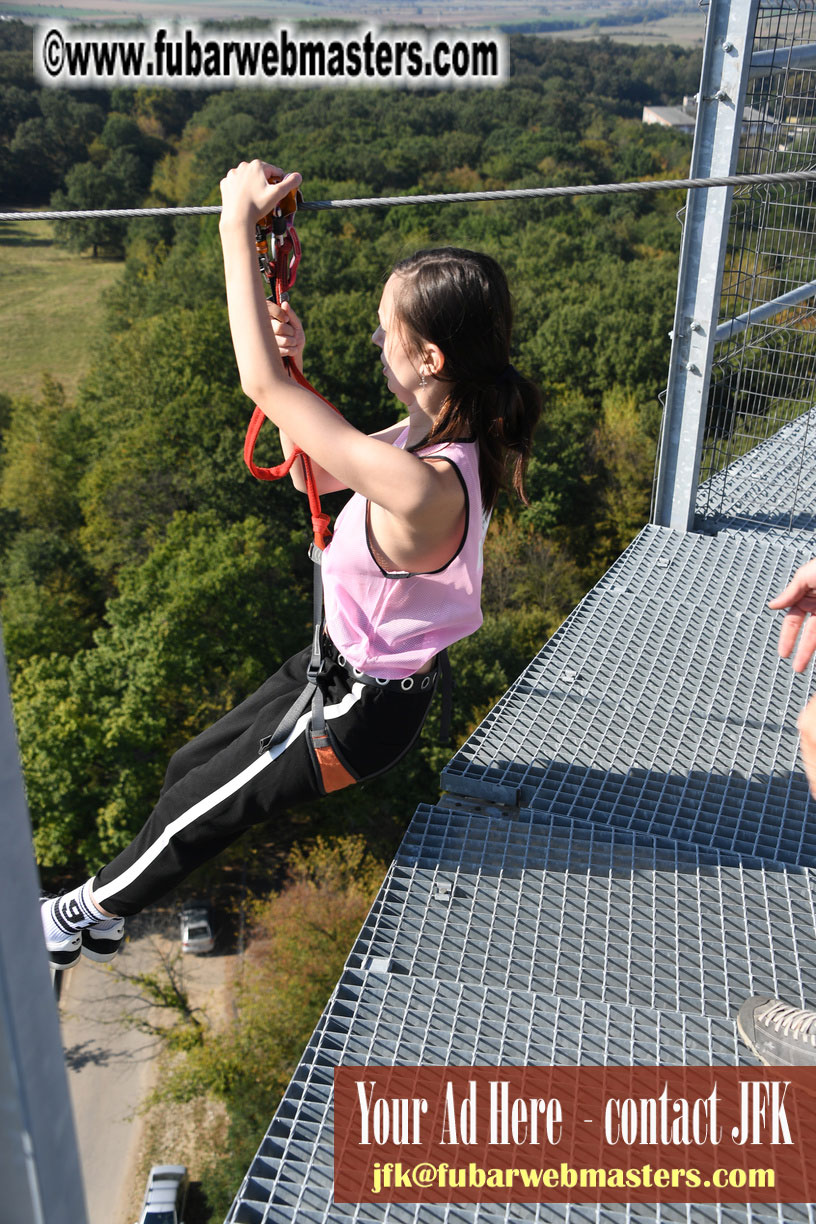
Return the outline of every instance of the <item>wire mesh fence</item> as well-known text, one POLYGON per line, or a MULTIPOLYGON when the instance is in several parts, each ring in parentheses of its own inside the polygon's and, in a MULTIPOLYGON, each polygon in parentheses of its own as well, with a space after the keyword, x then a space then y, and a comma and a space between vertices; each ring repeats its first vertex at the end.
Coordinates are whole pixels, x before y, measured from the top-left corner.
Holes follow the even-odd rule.
MULTIPOLYGON (((701 486, 696 509, 705 521, 714 519, 730 505, 727 475, 707 485, 702 483, 816 404, 816 184, 763 185, 736 189, 732 209, 700 475, 701 486)), ((778 172, 816 167, 816 5, 813 0, 759 5, 753 46, 751 72, 743 117, 739 173, 778 172)), ((782 530, 793 523, 799 505, 796 486, 780 520, 782 530)))

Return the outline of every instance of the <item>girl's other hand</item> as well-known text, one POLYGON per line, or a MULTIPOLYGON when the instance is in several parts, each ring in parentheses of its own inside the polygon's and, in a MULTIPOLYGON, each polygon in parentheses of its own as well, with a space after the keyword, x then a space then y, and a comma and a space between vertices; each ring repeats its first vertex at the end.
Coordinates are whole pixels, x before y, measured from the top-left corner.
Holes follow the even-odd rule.
POLYGON ((229 171, 220 184, 222 201, 221 226, 225 227, 233 225, 252 226, 262 217, 273 210, 288 193, 299 188, 302 178, 298 172, 286 174, 279 168, 256 159, 249 163, 243 162, 229 171), (273 184, 270 179, 281 179, 273 184))
POLYGON ((798 721, 798 726, 800 733, 800 748, 812 797, 816 798, 816 694, 810 700, 800 715, 798 721))
POLYGON ((779 634, 778 654, 786 659, 792 652, 801 629, 802 633, 793 663, 794 671, 802 672, 816 652, 816 558, 798 568, 787 588, 767 604, 770 609, 786 611, 779 634))
POLYGON ((298 369, 302 370, 302 356, 305 343, 305 333, 300 320, 288 302, 278 305, 273 300, 267 300, 267 308, 272 328, 281 358, 291 358, 295 363, 298 369))

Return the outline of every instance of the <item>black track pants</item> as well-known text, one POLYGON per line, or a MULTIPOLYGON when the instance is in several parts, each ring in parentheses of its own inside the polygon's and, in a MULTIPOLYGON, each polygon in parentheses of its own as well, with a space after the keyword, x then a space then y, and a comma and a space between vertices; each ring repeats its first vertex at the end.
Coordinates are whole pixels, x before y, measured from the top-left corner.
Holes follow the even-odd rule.
MULTIPOLYGON (((202 864, 212 858, 253 825, 270 820, 290 808, 325 793, 310 741, 310 711, 303 714, 285 742, 260 751, 261 741, 272 734, 305 686, 310 651, 292 657, 254 694, 181 749, 171 759, 157 805, 135 840, 95 876, 93 888, 96 901, 111 914, 129 917, 161 897, 202 864)), ((420 732, 437 685, 433 675, 424 690, 419 683, 408 693, 398 687, 365 684, 333 662, 319 682, 324 694, 326 725, 338 759, 357 781, 385 772, 407 752, 420 732)))

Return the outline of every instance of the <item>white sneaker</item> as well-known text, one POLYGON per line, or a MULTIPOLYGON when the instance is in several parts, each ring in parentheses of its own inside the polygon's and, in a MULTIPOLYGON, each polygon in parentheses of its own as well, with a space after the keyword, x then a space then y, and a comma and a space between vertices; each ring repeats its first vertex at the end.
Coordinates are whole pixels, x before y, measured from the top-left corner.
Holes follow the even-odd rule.
POLYGON ((108 919, 93 926, 84 928, 81 933, 81 953, 93 961, 104 963, 113 960, 119 951, 124 938, 125 922, 123 918, 108 919))

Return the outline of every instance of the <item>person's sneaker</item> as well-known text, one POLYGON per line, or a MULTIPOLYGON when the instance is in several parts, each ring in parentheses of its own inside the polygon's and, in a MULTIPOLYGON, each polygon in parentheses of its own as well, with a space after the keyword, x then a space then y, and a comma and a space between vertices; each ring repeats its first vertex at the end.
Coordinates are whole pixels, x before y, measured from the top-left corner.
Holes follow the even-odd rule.
POLYGON ((740 1034, 759 1060, 769 1066, 785 1066, 816 1065, 816 1011, 797 1008, 769 996, 754 996, 746 1001, 739 1010, 737 1024, 740 1034))
POLYGON ((115 918, 83 929, 81 933, 81 953, 93 961, 104 963, 113 960, 117 954, 123 941, 125 928, 125 922, 123 918, 115 918))
POLYGON ((51 904, 56 898, 52 895, 40 893, 40 901, 44 940, 50 965, 54 970, 63 970, 71 968, 79 961, 81 953, 81 937, 78 932, 62 932, 53 921, 51 904))
POLYGON ((82 948, 82 939, 80 933, 46 938, 45 943, 51 967, 57 970, 65 970, 74 966, 80 959, 82 948))

